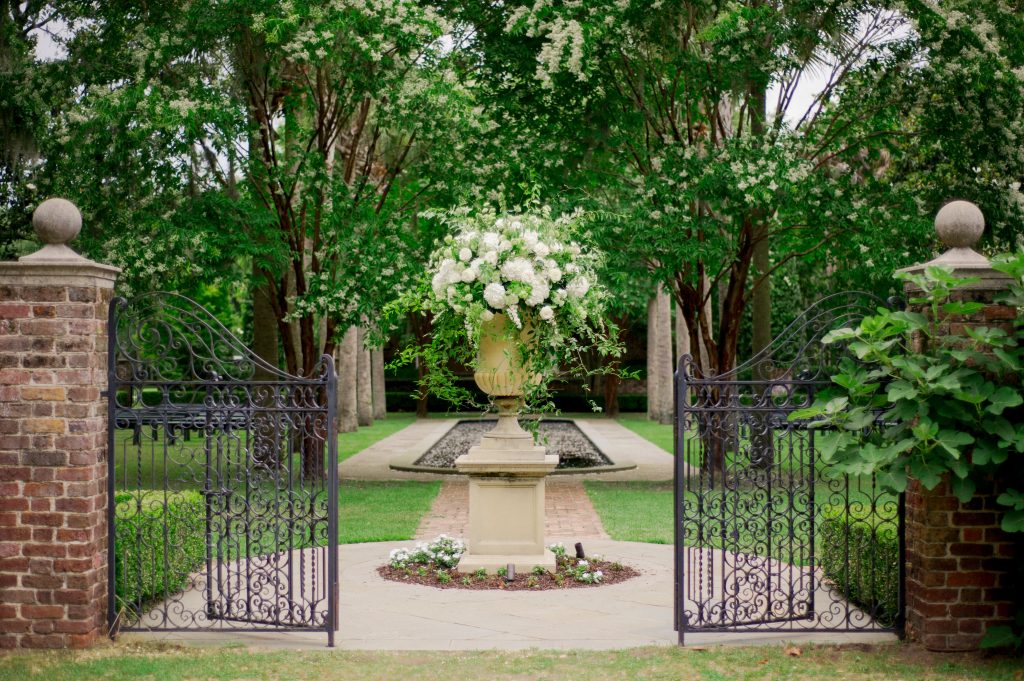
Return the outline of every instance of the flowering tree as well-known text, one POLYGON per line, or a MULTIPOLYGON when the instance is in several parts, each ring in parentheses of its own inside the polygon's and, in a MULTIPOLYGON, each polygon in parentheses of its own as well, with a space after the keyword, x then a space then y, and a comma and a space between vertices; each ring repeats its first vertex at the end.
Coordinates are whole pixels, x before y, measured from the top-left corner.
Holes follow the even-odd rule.
MULTIPOLYGON (((953 128, 967 146, 976 117, 964 115, 963 98, 974 100, 968 110, 999 122, 995 140, 1014 136, 1020 119, 1017 44, 1019 17, 997 3, 958 13, 957 4, 896 6, 877 2, 749 2, 727 4, 703 2, 513 3, 462 10, 460 16, 475 23, 485 44, 483 74, 499 73, 512 110, 526 120, 537 110, 565 111, 574 117, 565 129, 591 125, 591 136, 565 131, 566 158, 580 160, 567 184, 583 190, 602 209, 618 216, 596 232, 607 251, 622 250, 671 288, 686 320, 693 348, 701 344, 710 350, 701 367, 709 374, 735 366, 743 314, 766 292, 770 276, 797 259, 810 259, 848 279, 885 280, 892 267, 922 255, 928 239, 923 201, 935 201, 949 187, 915 168, 951 168, 934 155, 953 128), (824 76, 812 101, 800 101, 801 83, 817 74, 824 76), (969 74, 984 75, 994 96, 965 82, 969 74), (714 298, 722 312, 712 325, 706 303, 714 298), (949 106, 925 105, 946 98, 949 106), (894 235, 902 248, 891 248, 894 235)), ((952 162, 957 186, 973 197, 984 183, 1006 205, 1020 176, 1016 149, 996 153, 988 143, 975 145, 964 158, 993 175, 974 178, 961 161, 952 162)))
MULTIPOLYGON (((178 282, 217 276, 237 281, 239 264, 253 263, 253 288, 264 291, 288 372, 309 373, 322 353, 332 353, 343 331, 377 310, 406 284, 418 238, 408 224, 426 202, 447 201, 474 168, 466 142, 483 136, 484 117, 473 115, 468 93, 453 76, 449 63, 457 56, 439 40, 449 29, 439 15, 413 1, 389 3, 268 0, 262 2, 110 3, 100 7, 70 45, 75 59, 103 62, 74 104, 56 120, 48 154, 50 189, 81 199, 90 225, 102 225, 85 245, 125 268, 124 287, 172 287, 178 282)), ((268 329, 256 329, 257 340, 264 338, 268 329)))

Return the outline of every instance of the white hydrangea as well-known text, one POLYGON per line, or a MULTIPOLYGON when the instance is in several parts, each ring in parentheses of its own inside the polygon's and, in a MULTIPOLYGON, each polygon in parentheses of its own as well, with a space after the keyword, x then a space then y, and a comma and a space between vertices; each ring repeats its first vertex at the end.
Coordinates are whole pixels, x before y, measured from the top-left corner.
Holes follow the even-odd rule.
POLYGON ((530 261, 523 258, 515 258, 505 263, 501 268, 501 274, 503 279, 507 282, 513 282, 532 283, 535 279, 535 275, 533 266, 530 261))
POLYGON ((471 260, 473 256, 473 253, 471 249, 467 247, 463 247, 459 252, 459 259, 464 262, 467 262, 471 260))
POLYGON ((548 285, 541 281, 535 281, 532 286, 531 292, 525 303, 531 307, 535 307, 539 306, 546 301, 550 293, 550 289, 548 285))
POLYGON ((470 283, 476 280, 478 276, 478 272, 474 267, 470 267, 462 271, 461 277, 461 281, 465 283, 470 283))
POLYGON ((496 282, 492 282, 485 287, 483 295, 487 304, 496 309, 504 309, 506 306, 506 291, 504 286, 500 283, 496 282))
POLYGON ((541 320, 548 321, 552 320, 554 316, 554 311, 552 307, 546 305, 541 307, 538 314, 541 320))
POLYGON ((488 251, 488 250, 493 251, 497 250, 502 241, 500 234, 493 232, 485 232, 481 239, 481 245, 483 250, 488 251))
POLYGON ((572 280, 566 287, 567 294, 574 298, 583 298, 589 290, 590 286, 589 282, 586 277, 581 276, 572 280))

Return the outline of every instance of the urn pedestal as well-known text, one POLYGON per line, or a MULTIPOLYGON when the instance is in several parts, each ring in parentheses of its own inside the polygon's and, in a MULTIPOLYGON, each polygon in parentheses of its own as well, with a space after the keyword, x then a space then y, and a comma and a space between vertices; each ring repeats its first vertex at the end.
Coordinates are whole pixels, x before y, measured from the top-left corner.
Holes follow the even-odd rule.
POLYGON ((481 443, 455 461, 457 469, 469 477, 469 528, 466 552, 459 561, 458 570, 465 573, 484 569, 491 573, 513 563, 518 574, 527 573, 538 566, 551 570, 555 570, 555 557, 544 545, 545 507, 545 478, 558 464, 558 456, 546 454, 546 448, 534 445, 532 436, 520 427, 517 416, 525 383, 532 379, 523 368, 515 346, 506 331, 508 322, 502 314, 497 316, 482 329, 478 365, 474 376, 477 384, 492 397, 499 410, 497 427, 483 436, 481 443))

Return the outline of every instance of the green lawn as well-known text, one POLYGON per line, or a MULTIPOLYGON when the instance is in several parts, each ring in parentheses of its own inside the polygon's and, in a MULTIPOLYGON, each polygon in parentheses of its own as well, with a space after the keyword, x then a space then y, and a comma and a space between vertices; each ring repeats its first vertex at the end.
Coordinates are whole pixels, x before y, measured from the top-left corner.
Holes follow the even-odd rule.
POLYGON ((928 653, 917 647, 896 644, 880 645, 774 647, 722 647, 702 648, 652 647, 610 651, 433 652, 271 651, 238 647, 180 647, 155 643, 120 643, 103 645, 87 651, 17 652, 0 657, 0 678, 27 681, 147 680, 162 681, 189 679, 277 679, 323 681, 350 679, 391 679, 449 681, 453 679, 520 679, 560 681, 566 679, 623 681, 664 679, 669 680, 722 681, 762 679, 861 681, 966 681, 1017 681, 1024 667, 1020 660, 977 655, 928 653))
POLYGON ((672 483, 643 481, 627 482, 611 482, 584 480, 584 487, 607 532, 612 539, 620 541, 632 541, 661 544, 673 543, 673 502, 672 483))
POLYGON ((383 482, 371 481, 346 481, 341 482, 339 494, 339 523, 341 543, 352 543, 411 539, 422 517, 429 509, 440 488, 440 482, 396 481, 383 482))
POLYGON ((673 437, 673 425, 663 425, 648 419, 645 413, 621 413, 618 418, 619 423, 641 437, 651 442, 670 454, 674 452, 673 437))

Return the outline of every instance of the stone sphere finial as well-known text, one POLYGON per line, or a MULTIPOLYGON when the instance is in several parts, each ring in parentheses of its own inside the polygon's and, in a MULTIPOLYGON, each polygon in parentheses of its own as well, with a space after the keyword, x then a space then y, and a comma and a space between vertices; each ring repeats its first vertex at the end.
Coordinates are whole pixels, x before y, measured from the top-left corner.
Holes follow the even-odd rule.
POLYGON ((47 245, 64 245, 71 241, 79 234, 82 224, 82 216, 77 207, 71 202, 62 198, 49 198, 41 203, 33 212, 32 223, 38 237, 47 245))
POLYGON ((973 203, 961 200, 956 200, 948 203, 939 210, 935 218, 934 224, 936 233, 943 244, 950 248, 973 248, 983 234, 985 222, 982 211, 973 203))

